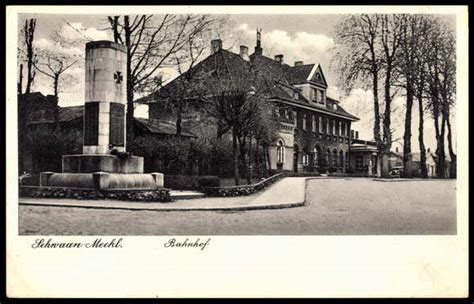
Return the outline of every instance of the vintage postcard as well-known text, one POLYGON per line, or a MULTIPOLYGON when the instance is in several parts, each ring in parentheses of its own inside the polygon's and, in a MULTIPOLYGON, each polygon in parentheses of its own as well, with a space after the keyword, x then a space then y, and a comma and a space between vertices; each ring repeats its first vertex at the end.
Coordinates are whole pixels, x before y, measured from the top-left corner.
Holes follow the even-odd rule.
POLYGON ((438 297, 459 298, 468 296, 468 30, 467 6, 138 6, 8 6, 7 11, 7 296, 14 298, 129 297, 133 298, 244 297, 340 298, 345 297, 438 297))

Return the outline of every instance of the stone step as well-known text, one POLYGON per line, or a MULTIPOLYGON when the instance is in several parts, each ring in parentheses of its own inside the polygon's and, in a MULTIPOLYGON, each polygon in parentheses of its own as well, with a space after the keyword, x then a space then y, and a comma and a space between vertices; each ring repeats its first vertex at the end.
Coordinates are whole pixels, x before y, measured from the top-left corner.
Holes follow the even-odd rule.
POLYGON ((171 198, 175 200, 184 199, 190 199, 201 198, 205 196, 205 194, 201 192, 195 191, 187 191, 171 190, 170 192, 171 198))

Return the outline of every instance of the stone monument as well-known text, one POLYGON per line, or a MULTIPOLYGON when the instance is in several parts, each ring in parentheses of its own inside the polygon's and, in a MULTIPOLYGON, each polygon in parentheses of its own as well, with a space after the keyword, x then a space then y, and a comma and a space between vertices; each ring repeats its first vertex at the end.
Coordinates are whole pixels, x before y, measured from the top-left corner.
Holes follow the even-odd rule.
POLYGON ((121 190, 125 189, 148 190, 157 189, 163 187, 163 173, 143 173, 143 157, 126 155, 126 64, 127 56, 125 46, 108 41, 94 41, 86 44, 85 81, 85 94, 83 140, 83 154, 77 155, 64 155, 62 159, 62 173, 44 172, 40 174, 40 186, 55 187, 64 187, 85 189, 108 190, 114 189, 121 190))

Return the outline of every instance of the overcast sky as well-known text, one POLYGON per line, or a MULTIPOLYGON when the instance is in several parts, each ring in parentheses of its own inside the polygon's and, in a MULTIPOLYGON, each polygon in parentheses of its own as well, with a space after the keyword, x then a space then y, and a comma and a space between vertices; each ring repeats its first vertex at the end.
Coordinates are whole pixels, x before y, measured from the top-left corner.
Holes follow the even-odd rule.
MULTIPOLYGON (((328 95, 341 100, 342 106, 351 113, 359 117, 361 121, 354 124, 352 128, 359 130, 361 139, 372 139, 372 126, 373 122, 372 105, 373 100, 371 92, 360 88, 353 89, 349 95, 344 94, 342 88, 337 87, 338 73, 331 69, 331 62, 334 51, 335 28, 343 15, 329 14, 331 15, 230 15, 230 29, 226 37, 220 37, 223 41, 223 47, 238 52, 239 45, 247 45, 252 53, 255 45, 256 28, 262 28, 262 44, 264 55, 272 58, 277 54, 284 54, 284 61, 292 66, 295 61, 303 61, 307 63, 319 63, 322 67, 329 84, 328 95)), ((106 30, 108 25, 105 15, 28 14, 20 15, 18 26, 21 27, 25 19, 33 17, 37 19, 35 42, 37 46, 44 48, 52 48, 49 36, 56 30, 66 37, 80 39, 86 36, 94 40, 112 40, 111 32, 106 30)), ((60 106, 81 105, 84 101, 84 74, 83 63, 67 71, 78 79, 74 84, 64 88, 59 97, 60 106)), ((395 138, 401 138, 403 134, 403 121, 405 113, 403 95, 395 99, 395 109, 392 126, 396 129, 395 138)), ((52 81, 39 74, 34 87, 34 91, 39 91, 45 94, 52 94, 52 81)), ((412 151, 417 151, 418 143, 418 110, 416 104, 413 109, 412 142, 412 151)), ((428 119, 425 123, 425 140, 428 148, 435 149, 434 129, 432 120, 428 119)), ((84 47, 72 47, 63 51, 83 55, 84 47)), ((141 107, 136 110, 138 116, 147 117, 147 107, 141 107)), ((443 17, 454 26, 455 16, 443 17)), ((173 71, 165 70, 166 78, 173 78, 173 71)))

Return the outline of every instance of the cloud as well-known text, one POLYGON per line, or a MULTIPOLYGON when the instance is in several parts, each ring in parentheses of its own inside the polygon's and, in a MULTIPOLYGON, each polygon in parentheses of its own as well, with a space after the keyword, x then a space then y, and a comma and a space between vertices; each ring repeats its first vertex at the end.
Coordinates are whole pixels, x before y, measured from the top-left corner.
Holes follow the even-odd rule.
POLYGON ((39 39, 34 40, 35 47, 39 49, 40 50, 51 52, 59 53, 65 55, 75 56, 79 56, 83 55, 83 50, 77 47, 66 47, 49 39, 43 38, 39 39))
POLYGON ((60 35, 65 38, 73 40, 81 40, 85 38, 93 40, 111 40, 111 35, 107 31, 99 30, 95 28, 91 27, 88 28, 84 27, 82 23, 78 22, 72 22, 74 23, 65 24, 60 31, 60 35))
MULTIPOLYGON (((264 52, 270 57, 277 54, 284 54, 286 62, 298 61, 302 60, 306 62, 310 62, 319 61, 320 57, 327 57, 329 52, 335 45, 334 40, 326 35, 303 32, 290 33, 283 30, 276 29, 269 32, 262 32, 262 45, 264 52)), ((238 37, 241 37, 241 40, 248 41, 254 44, 256 29, 251 29, 248 24, 244 23, 235 28, 238 37)))

